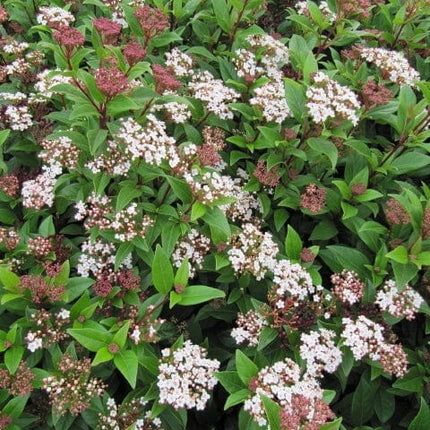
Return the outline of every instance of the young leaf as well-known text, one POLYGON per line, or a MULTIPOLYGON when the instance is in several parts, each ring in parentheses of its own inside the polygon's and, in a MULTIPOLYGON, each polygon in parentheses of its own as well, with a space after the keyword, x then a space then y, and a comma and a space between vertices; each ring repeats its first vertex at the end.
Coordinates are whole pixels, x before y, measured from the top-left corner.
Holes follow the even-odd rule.
POLYGON ((161 246, 157 244, 157 245, 152 266, 152 278, 154 286, 159 293, 166 294, 172 289, 174 283, 174 279, 173 268, 169 258, 161 246))

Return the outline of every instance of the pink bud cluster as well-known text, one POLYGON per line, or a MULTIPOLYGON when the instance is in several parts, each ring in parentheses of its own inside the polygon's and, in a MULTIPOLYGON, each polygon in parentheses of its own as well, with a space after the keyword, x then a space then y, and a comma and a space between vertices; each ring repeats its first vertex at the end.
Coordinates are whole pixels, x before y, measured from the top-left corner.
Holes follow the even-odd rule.
POLYGON ((340 273, 331 275, 331 281, 333 285, 333 292, 341 302, 349 305, 350 306, 356 303, 360 300, 363 295, 364 289, 364 283, 359 279, 357 274, 353 271, 348 271, 345 269, 340 273))
POLYGON ((268 325, 267 321, 256 311, 251 310, 246 313, 239 313, 236 320, 236 327, 231 330, 231 335, 237 344, 246 343, 250 347, 257 346, 259 342, 259 337, 264 327, 268 325))
POLYGON ((88 357, 80 360, 74 360, 70 354, 64 354, 58 364, 58 375, 49 376, 43 379, 43 388, 48 394, 50 398, 52 406, 56 414, 63 416, 70 412, 73 415, 78 415, 85 410, 88 409, 93 398, 102 396, 106 387, 104 383, 99 379, 90 377, 91 369, 91 361, 88 357))

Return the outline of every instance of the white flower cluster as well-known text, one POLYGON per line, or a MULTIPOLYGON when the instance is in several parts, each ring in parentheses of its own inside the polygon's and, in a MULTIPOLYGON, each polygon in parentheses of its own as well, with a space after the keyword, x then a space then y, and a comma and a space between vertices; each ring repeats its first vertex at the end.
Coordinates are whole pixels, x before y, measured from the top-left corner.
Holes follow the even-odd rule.
POLYGON ((41 174, 37 175, 35 179, 24 181, 22 185, 21 195, 23 199, 22 203, 24 207, 39 210, 45 205, 51 207, 53 204, 55 196, 54 193, 54 187, 56 183, 56 177, 62 173, 62 167, 57 163, 54 164, 41 166, 43 171, 41 174))
POLYGON ((402 53, 382 48, 360 47, 360 53, 362 58, 367 61, 375 64, 383 73, 383 77, 399 85, 406 85, 415 86, 416 81, 420 81, 420 76, 418 72, 410 66, 407 60, 402 53))
POLYGON ((359 117, 356 111, 361 107, 356 94, 348 88, 337 83, 322 72, 318 72, 313 77, 313 81, 314 85, 307 90, 306 95, 308 100, 306 104, 309 114, 312 116, 315 123, 320 124, 324 123, 328 118, 350 120, 354 125, 358 125, 359 117))
POLYGON ((201 268, 205 255, 209 252, 211 244, 210 239, 195 229, 191 229, 187 235, 181 241, 177 242, 175 249, 172 255, 173 265, 176 267, 180 267, 184 259, 188 259, 189 273, 189 277, 193 278, 196 272, 196 268, 201 268))
POLYGON ((395 317, 404 317, 408 320, 413 320, 420 307, 424 302, 422 297, 408 285, 399 290, 396 284, 393 280, 386 281, 382 290, 378 291, 375 302, 381 309, 382 311, 386 311, 395 317))
POLYGON ((38 335, 37 334, 32 332, 33 331, 29 331, 26 336, 25 339, 27 343, 27 348, 30 352, 34 352, 38 349, 42 349, 43 347, 43 342, 42 337, 38 337, 38 335))
POLYGON ((367 356, 372 360, 380 362, 384 371, 399 377, 403 377, 406 373, 408 369, 408 358, 401 345, 402 344, 393 344, 386 341, 384 337, 384 327, 372 321, 363 315, 359 315, 357 319, 353 321, 349 318, 343 318, 344 329, 340 336, 344 339, 344 344, 350 348, 354 357, 357 361, 367 356))
POLYGON ((173 70, 174 74, 178 77, 190 77, 194 73, 193 64, 193 59, 188 54, 184 53, 177 48, 173 48, 170 52, 165 53, 166 59, 166 66, 173 70))
POLYGON ((266 320, 258 313, 255 311, 251 310, 246 313, 247 314, 239 313, 236 322, 237 327, 233 328, 230 334, 237 344, 246 343, 250 347, 257 346, 259 342, 259 337, 261 332, 264 327, 268 325, 266 320))
POLYGON ((169 404, 176 410, 181 408, 203 410, 210 397, 210 392, 218 382, 213 373, 218 370, 220 363, 218 360, 206 358, 206 350, 202 347, 192 344, 192 341, 186 340, 181 348, 175 349, 166 348, 161 351, 162 356, 162 360, 159 366, 159 373, 157 382, 157 386, 160 392, 159 399, 159 404, 169 404))
POLYGON ((255 80, 256 78, 264 73, 264 68, 258 65, 256 57, 254 53, 248 49, 241 48, 235 51, 236 57, 232 59, 236 67, 237 73, 239 77, 243 77, 246 79, 250 79, 255 80))
POLYGON ((246 40, 251 46, 253 50, 259 50, 263 49, 264 53, 260 59, 261 64, 264 72, 268 77, 275 79, 281 79, 282 75, 279 69, 289 62, 289 53, 285 44, 269 35, 265 34, 255 34, 247 37, 246 40))
POLYGON ((133 119, 129 118, 122 122, 119 130, 116 135, 116 138, 125 145, 125 154, 129 156, 131 160, 142 159, 147 163, 153 165, 160 166, 163 160, 167 160, 169 164, 172 168, 178 165, 179 161, 179 157, 177 151, 175 139, 167 135, 165 123, 159 120, 150 113, 147 117, 147 122, 144 128, 133 119))
POLYGON ((293 401, 295 397, 299 396, 307 399, 308 413, 306 418, 312 422, 315 412, 313 404, 316 400, 321 400, 323 393, 316 380, 307 375, 302 379, 300 368, 295 362, 288 358, 283 361, 277 362, 271 366, 264 367, 258 374, 253 383, 255 387, 255 394, 249 399, 244 402, 244 410, 250 413, 259 426, 268 428, 268 424, 263 404, 261 399, 260 394, 267 396, 277 402, 285 413, 295 414, 294 410, 293 401))
POLYGON ((324 371, 330 373, 334 373, 342 361, 342 352, 335 344, 334 340, 336 336, 336 332, 322 328, 317 331, 312 331, 308 334, 302 332, 301 336, 300 357, 306 361, 306 368, 309 375, 316 377, 321 377, 324 371))
POLYGON ((102 171, 106 171, 110 175, 114 176, 119 175, 126 175, 131 167, 131 162, 129 158, 122 152, 120 147, 116 141, 108 140, 106 144, 107 146, 106 150, 102 152, 93 160, 88 161, 84 166, 92 171, 92 173, 96 174, 102 171))
POLYGON ((21 106, 7 105, 5 112, 5 116, 8 122, 11 129, 17 131, 25 131, 33 125, 32 115, 30 114, 28 106, 23 105, 21 106))
POLYGON ((12 54, 18 55, 22 54, 25 50, 29 48, 29 44, 26 42, 19 42, 14 39, 10 39, 2 46, 2 50, 7 53, 12 54))
POLYGON ((54 70, 46 69, 36 74, 37 81, 34 85, 35 90, 36 88, 37 93, 31 95, 35 101, 46 101, 46 99, 50 99, 54 94, 57 94, 57 92, 52 90, 55 85, 62 84, 67 83, 65 84, 71 83, 72 79, 70 76, 66 76, 62 75, 60 70, 54 70))
MULTIPOLYGON (((106 243, 99 239, 92 243, 89 239, 81 244, 81 253, 79 257, 77 268, 77 273, 83 277, 89 277, 90 275, 97 277, 103 274, 113 274, 113 269, 115 261, 115 246, 111 243, 106 243)), ((121 264, 120 270, 124 268, 128 269, 132 269, 131 258, 131 254, 129 254, 121 264)))
POLYGON ((1 92, 0 95, 0 99, 8 101, 15 103, 17 103, 25 101, 27 98, 26 94, 25 94, 21 92, 12 93, 6 92, 1 92))
POLYGON ((151 111, 159 111, 164 110, 171 120, 175 123, 180 124, 184 123, 190 119, 192 115, 189 109, 187 104, 183 103, 176 102, 172 101, 174 102, 169 102, 161 104, 156 104, 152 106, 151 111))
POLYGON ((285 89, 283 81, 279 79, 273 80, 266 83, 254 90, 254 96, 249 101, 250 104, 258 107, 262 110, 262 114, 266 121, 272 121, 281 124, 285 119, 291 115, 291 112, 287 103, 285 95, 285 89))
POLYGON ((69 25, 75 21, 75 17, 69 12, 59 7, 55 6, 43 6, 39 8, 39 12, 36 18, 38 23, 42 25, 47 25, 53 27, 61 25, 69 25))
MULTIPOLYGON (((330 9, 327 2, 323 0, 323 1, 320 2, 318 6, 320 10, 323 17, 324 18, 326 19, 331 23, 335 22, 336 16, 330 9)), ((310 14, 307 1, 298 1, 294 6, 296 10, 297 14, 305 16, 309 18, 310 14)))
POLYGON ((183 177, 190 186, 193 192, 197 197, 199 201, 209 205, 218 200, 226 198, 231 198, 232 202, 219 206, 233 221, 238 219, 244 221, 251 221, 255 210, 261 212, 262 208, 261 202, 253 193, 243 190, 242 178, 233 178, 227 175, 223 175, 216 171, 208 171, 200 176, 197 168, 184 173, 183 177))
POLYGON ((344 326, 341 336, 344 340, 344 344, 350 348, 354 356, 357 361, 368 355, 371 359, 376 361, 380 358, 379 351, 379 346, 385 343, 384 336, 384 329, 381 325, 374 322, 363 315, 359 315, 355 322, 349 318, 344 318, 342 322, 344 326))
POLYGON ((242 233, 238 234, 232 243, 232 247, 227 253, 230 262, 232 267, 236 273, 251 273, 258 280, 262 280, 268 270, 272 272, 277 264, 276 257, 279 251, 278 245, 274 242, 270 233, 262 233, 257 226, 251 223, 246 223, 242 225, 242 233))
POLYGON ((17 58, 9 64, 6 65, 4 70, 5 70, 7 75, 20 76, 24 75, 24 74, 30 70, 30 64, 26 59, 22 58, 17 58))
POLYGON ((213 75, 208 71, 204 70, 194 74, 191 81, 188 85, 192 95, 196 98, 206 103, 207 110, 217 115, 222 119, 233 119, 233 112, 229 109, 228 104, 236 101, 241 96, 236 91, 226 86, 221 79, 215 79, 213 75))
POLYGON ((254 90, 254 96, 249 100, 250 104, 258 107, 262 110, 262 114, 266 121, 272 121, 281 124, 291 113, 285 98, 285 89, 283 81, 283 72, 279 69, 289 61, 289 54, 285 45, 281 42, 268 35, 261 35, 257 34, 248 36, 245 40, 250 44, 250 49, 240 49, 235 52, 236 56, 233 60, 237 69, 238 75, 252 81, 261 76, 265 76, 270 80, 254 90))
POLYGON ((50 140, 42 140, 39 145, 44 149, 38 155, 46 164, 50 165, 55 163, 60 165, 69 169, 73 169, 76 167, 80 153, 76 146, 68 136, 59 136, 58 138, 50 140))
POLYGON ((273 272, 274 276, 273 280, 274 286, 274 293, 278 300, 276 303, 277 309, 283 309, 285 305, 285 297, 291 297, 299 301, 303 301, 308 298, 308 295, 314 295, 314 300, 318 300, 317 292, 323 289, 319 285, 318 287, 314 286, 310 275, 300 264, 292 262, 286 259, 282 259, 276 263, 273 272))

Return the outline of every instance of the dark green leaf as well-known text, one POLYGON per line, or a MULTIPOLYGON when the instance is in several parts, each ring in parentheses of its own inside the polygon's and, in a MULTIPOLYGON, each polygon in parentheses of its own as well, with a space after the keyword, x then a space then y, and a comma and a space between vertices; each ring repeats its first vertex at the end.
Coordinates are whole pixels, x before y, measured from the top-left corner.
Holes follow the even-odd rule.
POLYGON ((428 430, 430 421, 430 411, 429 407, 427 403, 423 397, 421 397, 420 408, 418 413, 409 425, 408 430, 428 430))
POLYGON ((245 385, 239 377, 237 372, 233 371, 225 371, 223 372, 215 372, 215 376, 220 382, 227 392, 231 394, 243 389, 247 387, 245 385))

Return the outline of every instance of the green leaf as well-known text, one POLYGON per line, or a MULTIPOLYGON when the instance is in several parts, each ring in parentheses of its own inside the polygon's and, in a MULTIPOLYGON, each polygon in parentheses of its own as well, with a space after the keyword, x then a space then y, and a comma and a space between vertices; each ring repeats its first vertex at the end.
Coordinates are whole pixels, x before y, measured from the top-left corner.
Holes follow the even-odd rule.
POLYGON ((397 380, 392 385, 393 389, 394 388, 403 390, 411 393, 415 393, 422 394, 423 390, 423 378, 421 377, 406 378, 408 377, 397 380))
POLYGON ((309 239, 312 240, 328 240, 334 237, 338 234, 338 231, 335 225, 332 221, 324 219, 319 223, 317 224, 313 230, 309 239))
POLYGON ((368 273, 364 266, 371 264, 368 259, 360 250, 340 245, 330 245, 321 250, 319 254, 324 261, 334 273, 338 273, 345 269, 355 271, 359 276, 361 278, 365 279, 368 275, 368 273))
POLYGON ((419 269, 415 264, 411 263, 405 264, 394 261, 392 261, 391 265, 393 269, 395 280, 398 286, 404 286, 415 277, 419 270, 419 269))
POLYGON ((11 130, 10 129, 6 129, 1 131, 0 132, 0 146, 4 144, 9 135, 11 130))
POLYGON ((89 150, 91 155, 95 155, 98 149, 106 140, 108 134, 107 130, 96 128, 98 129, 88 130, 87 133, 88 144, 89 150))
POLYGON ((396 169, 395 172, 398 175, 409 173, 417 170, 430 164, 430 156, 417 151, 412 151, 401 155, 391 162, 390 165, 396 169))
POLYGON ((44 237, 47 237, 55 234, 55 228, 52 215, 48 215, 42 222, 39 227, 39 234, 44 237))
POLYGON ((14 374, 18 368, 21 360, 23 356, 25 349, 23 346, 13 346, 6 351, 4 355, 4 362, 10 374, 14 374))
MULTIPOLYGON (((335 420, 331 422, 327 423, 324 424, 319 427, 319 430, 339 430, 343 419, 344 418, 340 417, 335 420)), ((342 428, 344 428, 343 425, 342 428)))
POLYGON ((294 260, 299 260, 301 252, 303 247, 303 243, 299 235, 293 228, 290 224, 288 226, 285 244, 286 252, 288 258, 294 260))
POLYGON ((142 195, 142 190, 137 188, 135 184, 127 184, 127 185, 120 188, 116 202, 116 211, 118 212, 125 208, 132 200, 142 195))
POLYGON ((230 226, 227 219, 225 214, 217 207, 209 209, 206 213, 201 219, 209 225, 211 232, 211 237, 215 244, 222 242, 226 242, 230 239, 231 233, 230 226))
POLYGON ((421 397, 421 399, 420 408, 418 413, 409 425, 408 430, 428 430, 430 421, 430 411, 429 407, 427 403, 423 397, 421 397))
POLYGON ((110 116, 115 116, 120 113, 127 112, 133 110, 141 109, 141 105, 137 103, 133 99, 122 94, 119 94, 107 103, 107 114, 110 116))
POLYGON ((214 375, 229 394, 231 394, 243 389, 246 388, 242 381, 239 377, 237 372, 233 371, 224 371, 222 372, 216 372, 214 375))
POLYGON ((174 285, 176 285, 187 286, 189 278, 189 265, 188 258, 185 258, 182 262, 175 275, 174 281, 174 285))
POLYGON ((259 394, 261 399, 263 403, 266 414, 271 430, 281 430, 281 406, 271 399, 263 394, 259 394))
POLYGON ((77 298, 81 296, 82 293, 90 288, 95 282, 92 278, 78 277, 74 278, 69 278, 67 285, 67 302, 70 302, 77 298))
POLYGON ((58 274, 54 279, 54 285, 59 286, 63 286, 67 284, 69 279, 70 269, 70 265, 69 260, 67 260, 62 264, 60 272, 58 274))
POLYGON ((27 396, 17 396, 13 398, 6 404, 2 410, 2 414, 12 417, 14 419, 18 419, 22 413, 26 405, 29 395, 25 395, 27 396))
POLYGON ((3 285, 4 289, 13 293, 20 293, 20 289, 19 286, 20 280, 19 276, 4 267, 0 267, 0 281, 3 285))
POLYGON ((170 176, 167 176, 166 178, 170 185, 175 195, 181 200, 185 203, 191 203, 191 202, 193 198, 191 190, 189 186, 186 182, 170 176))
POLYGON ((151 41, 151 46, 158 47, 156 48, 166 46, 172 43, 173 42, 177 42, 182 41, 182 37, 177 34, 177 33, 173 31, 171 32, 165 32, 159 35, 152 38, 151 41))
POLYGON ((100 364, 111 360, 114 358, 114 354, 110 353, 107 346, 104 346, 98 350, 92 362, 92 366, 96 366, 100 364))
POLYGON ((113 335, 105 330, 101 325, 101 329, 99 330, 91 328, 84 328, 68 329, 67 332, 82 345, 88 350, 96 353, 99 349, 109 345, 112 341, 113 335))
POLYGON ((212 5, 215 15, 216 21, 219 26, 225 33, 229 33, 230 29, 229 23, 230 17, 228 13, 229 7, 224 0, 212 0, 212 5))
POLYGON ((257 349, 258 351, 262 350, 271 343, 278 337, 278 331, 270 327, 264 327, 261 332, 259 337, 259 341, 257 349))
POLYGON ((169 258, 161 246, 158 243, 155 252, 151 270, 153 283, 158 292, 163 294, 167 294, 172 288, 174 283, 174 279, 173 268, 169 258))
POLYGON ((403 246, 399 246, 385 255, 392 260, 402 264, 407 264, 409 261, 408 250, 403 246))
POLYGON ((329 159, 331 164, 331 168, 334 170, 336 166, 338 158, 338 150, 334 144, 330 141, 326 139, 320 138, 309 138, 306 142, 311 149, 319 154, 325 155, 329 159))
POLYGON ((362 375, 359 383, 353 394, 351 409, 353 424, 358 425, 365 424, 374 414, 374 407, 376 394, 380 385, 374 381, 370 382, 368 372, 362 374, 362 375))
POLYGON ((119 330, 115 333, 113 337, 112 342, 119 346, 122 350, 123 349, 127 340, 127 336, 130 325, 130 321, 127 321, 126 323, 121 326, 119 330))
POLYGON ((136 386, 137 375, 138 369, 138 359, 135 352, 131 350, 127 350, 123 351, 119 351, 114 357, 114 363, 117 368, 126 379, 134 390, 136 386))
POLYGON ((375 412, 378 418, 382 423, 386 423, 393 415, 395 410, 395 399, 394 395, 388 392, 385 387, 381 386, 375 398, 375 405, 374 403, 375 412))
POLYGON ((235 392, 229 395, 224 406, 224 410, 226 410, 230 408, 231 407, 243 402, 249 398, 252 394, 252 392, 248 389, 242 389, 240 390, 235 392))
POLYGON ((256 376, 259 370, 255 363, 246 356, 241 350, 237 349, 235 354, 236 360, 236 368, 239 376, 243 383, 248 386, 250 379, 256 376))
POLYGON ((170 306, 171 308, 178 303, 183 306, 189 306, 198 304, 218 298, 225 298, 225 292, 216 288, 211 287, 202 285, 194 285, 186 287, 184 291, 179 294, 174 291, 171 291, 170 296, 170 306))
POLYGON ((129 255, 133 250, 134 249, 134 245, 130 242, 123 242, 118 248, 115 258, 115 260, 114 269, 117 270, 123 262, 129 255))
POLYGON ((192 207, 190 220, 193 222, 202 217, 206 213, 207 209, 209 208, 198 200, 193 203, 192 207))

